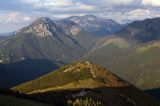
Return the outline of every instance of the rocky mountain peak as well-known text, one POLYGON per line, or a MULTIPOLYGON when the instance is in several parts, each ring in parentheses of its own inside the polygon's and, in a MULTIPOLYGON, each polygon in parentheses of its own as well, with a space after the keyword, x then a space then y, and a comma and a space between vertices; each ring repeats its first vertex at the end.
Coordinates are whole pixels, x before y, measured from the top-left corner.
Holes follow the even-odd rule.
POLYGON ((63 29, 64 29, 67 34, 71 34, 74 35, 78 34, 81 30, 80 26, 75 23, 75 22, 68 20, 59 20, 61 21, 57 21, 56 24, 63 29))
POLYGON ((42 17, 37 19, 30 25, 43 24, 54 24, 54 21, 48 17, 42 17))
POLYGON ((50 29, 51 27, 55 27, 56 25, 54 21, 47 17, 41 17, 43 18, 39 18, 33 22, 30 26, 31 27, 36 27, 43 30, 50 29))
POLYGON ((59 31, 60 28, 58 28, 55 22, 51 19, 47 17, 41 17, 43 18, 39 18, 29 25, 29 26, 17 31, 16 34, 18 33, 31 34, 37 37, 39 37, 52 36, 53 34, 53 32, 55 32, 59 31))
POLYGON ((86 18, 84 19, 91 20, 97 20, 95 19, 99 18, 94 15, 91 15, 89 14, 82 17, 86 18))

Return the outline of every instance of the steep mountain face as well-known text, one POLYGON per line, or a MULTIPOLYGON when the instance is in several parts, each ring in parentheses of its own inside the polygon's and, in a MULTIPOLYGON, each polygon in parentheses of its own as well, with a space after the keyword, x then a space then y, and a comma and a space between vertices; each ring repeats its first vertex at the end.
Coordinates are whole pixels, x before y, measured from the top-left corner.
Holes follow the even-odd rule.
POLYGON ((107 19, 99 18, 93 15, 87 15, 83 16, 74 16, 67 19, 70 20, 74 22, 80 26, 83 30, 91 34, 92 35, 100 37, 101 36, 105 36, 110 35, 122 29, 124 26, 117 23, 111 19, 107 19))
POLYGON ((16 31, 14 35, 7 38, 7 39, 0 41, 0 63, 3 64, 6 71, 1 71, 0 74, 1 83, 6 87, 8 87, 12 86, 16 84, 19 84, 25 81, 30 80, 45 74, 58 67, 59 66, 80 58, 83 57, 84 54, 89 48, 94 41, 91 40, 92 38, 89 39, 88 35, 84 32, 82 34, 82 31, 74 35, 69 33, 66 33, 67 29, 64 30, 62 27, 52 20, 48 18, 44 17, 44 18, 37 19, 37 20, 27 27, 21 29, 17 31, 16 31), (81 40, 79 39, 84 38, 81 40), (82 36, 84 37, 79 37, 82 36), (85 41, 88 40, 87 42, 85 41), (82 43, 85 42, 84 44, 82 43))
POLYGON ((160 22, 160 18, 155 18, 151 19, 147 19, 142 21, 136 21, 130 24, 125 28, 116 34, 119 35, 128 39, 133 39, 138 41, 139 42, 146 42, 159 39, 160 37, 160 32, 159 28, 160 22))
POLYGON ((47 18, 41 18, 34 22, 29 26, 19 30, 20 31, 15 32, 15 36, 12 37, 8 39, 1 43, 0 50, 1 48, 1 59, 6 58, 2 61, 4 61, 4 63, 9 62, 13 62, 19 60, 23 60, 27 58, 34 59, 44 58, 50 60, 65 62, 67 62, 75 59, 83 55, 83 54, 85 50, 80 44, 68 35, 65 34, 64 30, 56 25, 51 19, 47 18))
POLYGON ((98 39, 97 37, 93 36, 85 31, 81 26, 74 22, 67 19, 62 19, 64 20, 60 20, 56 21, 56 24, 63 29, 64 29, 65 33, 68 35, 69 35, 75 40, 82 46, 87 50, 85 51, 88 51, 94 46, 98 39))
POLYGON ((154 105, 159 106, 160 102, 139 90, 123 80, 119 78, 102 67, 98 65, 90 63, 91 62, 85 61, 79 61, 81 62, 76 62, 61 68, 39 78, 23 84, 12 88, 14 90, 22 92, 39 99, 40 100, 49 103, 56 104, 60 103, 62 104, 57 106, 70 105, 77 104, 78 106, 82 106, 81 103, 86 102, 91 105, 104 106, 156 106, 154 105), (78 103, 78 105, 76 101, 80 101, 78 103))
POLYGON ((72 21, 65 19, 64 20, 60 20, 56 21, 56 24, 63 29, 64 29, 67 34, 78 35, 76 34, 83 30, 81 28, 79 25, 72 21))
POLYGON ((159 37, 160 33, 158 27, 159 29, 158 23, 160 22, 159 18, 155 18, 153 19, 149 19, 142 21, 137 21, 132 23, 125 28, 114 36, 109 38, 104 39, 98 42, 94 49, 90 52, 87 58, 91 61, 102 65, 107 68, 112 72, 119 76, 128 81, 132 84, 144 90, 159 88, 160 86, 160 79, 158 76, 160 73, 159 71, 160 67, 159 62, 160 54, 159 56, 160 48, 159 43, 160 45, 159 37))

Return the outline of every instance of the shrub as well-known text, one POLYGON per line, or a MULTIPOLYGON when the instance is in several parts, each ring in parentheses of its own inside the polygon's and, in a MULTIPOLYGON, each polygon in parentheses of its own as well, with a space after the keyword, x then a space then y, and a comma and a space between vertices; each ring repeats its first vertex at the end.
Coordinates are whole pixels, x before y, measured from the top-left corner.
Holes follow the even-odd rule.
POLYGON ((91 98, 87 98, 87 97, 84 99, 80 99, 78 98, 74 100, 68 100, 67 103, 68 106, 102 106, 102 103, 99 101, 94 100, 91 98))

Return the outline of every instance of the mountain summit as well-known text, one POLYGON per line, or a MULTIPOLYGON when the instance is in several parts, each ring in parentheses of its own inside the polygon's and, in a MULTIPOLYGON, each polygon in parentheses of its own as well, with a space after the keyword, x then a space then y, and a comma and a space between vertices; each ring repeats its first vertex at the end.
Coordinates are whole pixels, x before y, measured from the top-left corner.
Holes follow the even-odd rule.
POLYGON ((63 33, 63 30, 57 26, 55 22, 49 18, 47 17, 41 17, 43 18, 39 18, 32 23, 27 27, 21 29, 14 33, 16 34, 20 34, 18 33, 23 34, 33 33, 34 36, 41 37, 52 36, 57 34, 58 33, 63 33))

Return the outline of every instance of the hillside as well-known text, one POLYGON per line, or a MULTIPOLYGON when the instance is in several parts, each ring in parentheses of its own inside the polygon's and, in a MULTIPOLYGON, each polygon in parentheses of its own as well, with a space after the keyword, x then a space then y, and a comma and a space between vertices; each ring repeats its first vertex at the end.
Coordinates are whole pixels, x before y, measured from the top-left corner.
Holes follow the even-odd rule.
MULTIPOLYGON (((36 100, 33 98, 25 94, 19 92, 15 92, 9 89, 3 88, 0 87, 0 106, 23 106, 21 105, 26 106, 51 106, 51 105, 44 103, 43 103, 40 101, 36 100)), ((55 106, 53 103, 52 106, 55 106)))
POLYGON ((159 73, 160 66, 159 68, 159 60, 160 56, 159 54, 160 48, 159 43, 160 45, 159 37, 160 33, 158 29, 157 28, 160 21, 159 18, 152 18, 154 19, 149 19, 141 21, 137 21, 130 24, 125 28, 121 31, 116 34, 115 36, 101 40, 95 47, 86 57, 89 60, 98 64, 100 64, 107 68, 112 72, 117 75, 128 81, 132 84, 144 90, 151 90, 156 88, 156 89, 160 87, 160 78, 158 77, 159 73), (134 36, 131 37, 132 33, 132 31, 134 32, 134 36))
POLYGON ((84 101, 88 99, 92 99, 91 101, 95 103, 99 103, 99 106, 136 106, 160 106, 159 101, 158 101, 145 93, 144 93, 131 85, 123 80, 119 78, 102 67, 98 65, 85 61, 79 61, 81 62, 76 62, 69 65, 65 66, 46 75, 34 80, 25 83, 16 87, 12 88, 14 90, 29 94, 30 95, 34 97, 36 97, 43 101, 50 103, 62 103, 66 104, 67 102, 71 102, 71 103, 79 99, 79 100, 84 101))
POLYGON ((12 88, 25 93, 29 93, 43 90, 47 88, 52 88, 53 86, 53 90, 55 88, 60 89, 57 87, 59 87, 63 86, 62 88, 66 88, 63 85, 66 85, 68 89, 68 87, 71 87, 72 89, 72 84, 73 84, 73 88, 80 88, 83 86, 76 86, 76 81, 78 85, 81 84, 85 87, 83 88, 89 88, 93 86, 93 88, 97 87, 101 87, 103 83, 99 83, 93 80, 93 78, 97 79, 104 81, 106 80, 102 78, 109 77, 108 80, 110 79, 110 81, 109 81, 111 84, 108 85, 112 85, 112 81, 113 81, 113 86, 115 82, 116 84, 115 85, 121 85, 121 83, 115 80, 116 78, 112 80, 112 79, 113 75, 108 75, 107 77, 107 73, 103 70, 106 70, 102 68, 88 62, 79 62, 66 66, 65 66, 48 74, 30 82, 28 82, 16 87, 17 88, 12 88), (91 82, 91 85, 88 85, 87 82, 91 82), (75 83, 75 87, 74 85, 75 83), (69 86, 70 84, 71 86, 69 86))
POLYGON ((50 106, 52 105, 42 104, 44 103, 39 103, 34 101, 28 100, 23 99, 14 97, 14 96, 0 95, 0 105, 3 106, 23 106, 21 105, 26 106, 50 106))
POLYGON ((131 48, 119 48, 120 45, 117 46, 113 45, 107 45, 103 47, 98 49, 95 51, 91 52, 88 58, 90 60, 98 64, 100 64, 104 66, 104 67, 108 67, 111 71, 112 72, 128 81, 134 85, 142 89, 149 89, 158 88, 160 85, 159 80, 160 80, 158 76, 155 75, 159 75, 159 59, 160 57, 159 52, 160 50, 159 45, 159 41, 155 41, 157 42, 148 43, 137 47, 131 48), (105 54, 103 53, 106 52, 105 54))
POLYGON ((159 28, 160 22, 160 18, 158 17, 159 18, 144 19, 146 20, 139 21, 135 21, 130 24, 115 34, 117 35, 128 39, 135 40, 135 41, 143 43, 148 42, 154 40, 156 40, 160 38, 160 33, 159 28))
MULTIPOLYGON (((8 89, 0 88, 0 106, 23 106, 21 105, 26 106, 52 106, 50 105, 46 104, 35 101, 33 101, 30 97, 20 93, 16 92, 14 92, 8 89)), ((53 106, 55 105, 51 105, 53 106)))

